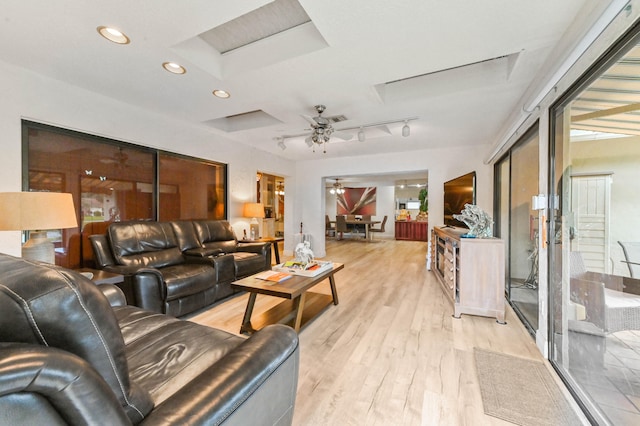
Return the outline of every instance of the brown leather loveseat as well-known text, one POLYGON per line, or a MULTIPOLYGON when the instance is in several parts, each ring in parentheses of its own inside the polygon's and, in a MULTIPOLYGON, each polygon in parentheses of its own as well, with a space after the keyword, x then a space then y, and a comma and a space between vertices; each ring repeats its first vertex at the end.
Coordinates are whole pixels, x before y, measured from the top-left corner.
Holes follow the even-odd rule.
POLYGON ((230 284, 234 280, 271 268, 271 246, 267 243, 239 243, 229 223, 222 220, 201 220, 166 222, 140 221, 117 222, 110 224, 105 235, 94 235, 90 236, 97 268, 125 275, 124 290, 128 303, 150 310, 178 317, 183 316, 233 294, 230 284))
POLYGON ((107 284, 98 286, 76 272, 58 266, 28 261, 0 253, 0 424, 23 425, 103 424, 114 425, 277 425, 291 424, 297 386, 299 351, 297 335, 291 328, 281 325, 269 326, 247 338, 172 317, 125 305, 124 295, 117 287, 107 284))

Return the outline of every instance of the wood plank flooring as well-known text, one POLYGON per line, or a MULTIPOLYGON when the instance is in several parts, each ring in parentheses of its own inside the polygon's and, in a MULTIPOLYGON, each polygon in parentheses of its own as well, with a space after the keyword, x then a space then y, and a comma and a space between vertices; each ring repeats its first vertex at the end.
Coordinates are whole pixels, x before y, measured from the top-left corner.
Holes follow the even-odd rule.
MULTIPOLYGON (((335 275, 340 304, 331 306, 300 332, 301 362, 294 425, 512 425, 506 421, 484 415, 473 355, 474 347, 537 360, 543 360, 533 340, 508 306, 505 326, 496 323, 495 319, 464 315, 459 320, 452 317, 453 310, 432 273, 425 268, 427 244, 423 242, 400 241, 377 239, 373 242, 327 240, 327 260, 344 263, 346 268, 335 275)), ((196 322, 238 334, 248 295, 241 294, 189 318, 196 322)), ((277 298, 259 295, 253 312, 259 313, 280 302, 277 298)), ((330 294, 328 280, 314 287, 314 291, 330 294)))

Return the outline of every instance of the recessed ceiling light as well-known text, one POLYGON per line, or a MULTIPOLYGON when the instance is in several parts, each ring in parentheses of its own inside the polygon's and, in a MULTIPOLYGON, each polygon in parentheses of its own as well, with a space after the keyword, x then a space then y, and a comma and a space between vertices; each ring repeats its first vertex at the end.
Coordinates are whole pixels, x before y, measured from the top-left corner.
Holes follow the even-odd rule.
POLYGON ((169 72, 176 74, 184 74, 186 73, 186 69, 182 66, 174 62, 164 62, 162 65, 164 69, 168 71, 169 72))
POLYGON ((100 26, 96 28, 100 35, 112 42, 119 44, 129 44, 130 40, 125 34, 115 28, 103 26, 100 26))
POLYGON ((225 99, 230 97, 230 93, 226 91, 217 89, 213 91, 213 95, 214 95, 217 97, 225 99))

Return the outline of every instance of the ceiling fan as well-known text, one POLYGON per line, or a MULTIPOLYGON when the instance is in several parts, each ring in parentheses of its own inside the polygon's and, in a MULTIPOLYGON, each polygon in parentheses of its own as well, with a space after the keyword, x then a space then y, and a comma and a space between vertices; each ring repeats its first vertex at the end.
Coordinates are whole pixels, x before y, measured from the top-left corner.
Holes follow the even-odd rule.
POLYGON ((375 122, 344 128, 337 130, 333 128, 332 123, 336 123, 348 120, 343 116, 324 117, 322 115, 326 108, 325 105, 314 105, 318 115, 314 117, 303 115, 301 116, 307 120, 311 126, 311 134, 306 133, 296 134, 287 134, 273 138, 280 149, 285 150, 286 148, 285 140, 302 136, 306 136, 305 143, 315 151, 315 145, 323 145, 323 153, 326 153, 326 144, 334 137, 347 141, 352 139, 354 135, 344 132, 348 130, 357 130, 357 140, 363 142, 366 138, 364 129, 371 129, 376 128, 378 133, 393 134, 387 126, 388 124, 403 124, 401 131, 402 137, 407 137, 410 133, 409 122, 418 119, 418 117, 413 117, 375 122))
POLYGON ((325 144, 330 141, 331 137, 335 137, 340 139, 347 140, 351 139, 354 135, 334 130, 329 119, 322 116, 322 114, 326 108, 324 105, 315 105, 314 107, 318 114, 316 117, 311 117, 304 115, 302 116, 310 123, 313 132, 304 140, 309 147, 313 146, 315 152, 315 144, 323 145, 323 152, 326 152, 325 144))
POLYGON ((118 146, 118 150, 110 157, 101 158, 99 161, 104 164, 113 164, 119 167, 123 167, 128 166, 127 162, 129 157, 126 153, 124 153, 122 148, 118 146))

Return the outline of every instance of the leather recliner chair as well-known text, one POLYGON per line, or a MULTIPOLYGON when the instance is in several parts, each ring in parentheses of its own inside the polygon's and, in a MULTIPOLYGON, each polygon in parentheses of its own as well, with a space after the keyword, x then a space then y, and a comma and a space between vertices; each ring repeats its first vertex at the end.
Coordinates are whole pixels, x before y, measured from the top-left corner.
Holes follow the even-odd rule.
POLYGON ((108 284, 97 286, 78 273, 54 265, 35 263, 0 253, 0 404, 0 424, 20 425, 106 424, 113 425, 143 424, 240 425, 276 425, 291 424, 297 384, 299 353, 297 334, 290 328, 282 325, 269 326, 248 338, 126 305, 122 292, 116 287, 108 284))

